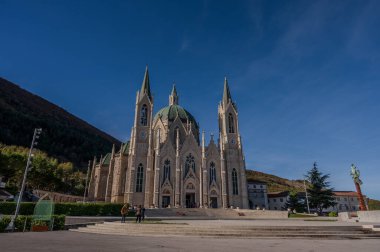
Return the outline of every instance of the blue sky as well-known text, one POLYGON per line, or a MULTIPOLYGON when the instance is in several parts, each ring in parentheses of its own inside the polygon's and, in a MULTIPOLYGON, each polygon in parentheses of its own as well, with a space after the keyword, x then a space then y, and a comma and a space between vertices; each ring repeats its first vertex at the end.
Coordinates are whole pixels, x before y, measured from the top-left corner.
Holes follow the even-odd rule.
POLYGON ((142 82, 145 65, 149 66, 151 84, 156 111, 167 104, 172 83, 176 82, 181 105, 191 112, 208 135, 217 132, 217 104, 221 100, 224 76, 228 77, 233 98, 238 106, 241 131, 246 158, 247 168, 261 171, 292 179, 301 178, 316 160, 322 172, 331 174, 331 181, 336 190, 356 190, 349 174, 350 164, 355 162, 362 174, 363 190, 368 196, 380 199, 380 82, 380 1, 156 1, 73 1, 69 0, 37 1, 0 0, 0 75, 45 98, 123 141, 129 137, 133 121, 135 95, 142 82))

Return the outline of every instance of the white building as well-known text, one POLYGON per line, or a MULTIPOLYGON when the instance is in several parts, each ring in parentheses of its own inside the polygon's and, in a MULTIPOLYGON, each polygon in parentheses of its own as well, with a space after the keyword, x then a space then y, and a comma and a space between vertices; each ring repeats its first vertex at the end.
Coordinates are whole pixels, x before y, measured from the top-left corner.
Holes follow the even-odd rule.
MULTIPOLYGON (((358 211, 359 211, 360 201, 359 203, 359 198, 357 192, 349 191, 335 191, 334 194, 336 205, 325 210, 327 212, 335 211, 336 212, 358 211)), ((368 209, 368 202, 367 197, 363 196, 366 204, 368 209)))
POLYGON ((288 191, 285 191, 281 192, 275 192, 267 193, 268 201, 268 209, 271 210, 285 210, 284 207, 286 202, 288 198, 289 193, 288 191))
POLYGON ((250 209, 258 209, 256 208, 265 209, 269 209, 268 203, 267 190, 267 185, 265 182, 259 181, 248 181, 247 183, 248 191, 248 195, 249 205, 250 209))
MULTIPOLYGON (((360 204, 357 192, 349 191, 334 191, 335 206, 323 210, 323 212, 333 212, 331 211, 340 212, 355 211, 359 211, 359 206, 360 204)), ((269 210, 285 210, 285 204, 288 198, 289 192, 285 190, 284 192, 280 192, 268 193, 268 198, 269 210)), ((304 200, 305 194, 301 192, 296 194, 299 200, 304 200)), ((365 202, 368 209, 368 200, 364 195, 365 202)))

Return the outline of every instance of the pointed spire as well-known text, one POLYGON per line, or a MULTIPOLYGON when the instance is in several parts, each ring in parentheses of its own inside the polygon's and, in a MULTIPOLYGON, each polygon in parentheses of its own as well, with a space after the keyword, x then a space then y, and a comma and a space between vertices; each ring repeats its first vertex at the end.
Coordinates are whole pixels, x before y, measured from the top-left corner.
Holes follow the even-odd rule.
POLYGON ((179 156, 179 146, 180 142, 179 133, 179 128, 177 128, 176 131, 176 156, 179 156))
POLYGON ((111 154, 111 158, 113 158, 115 154, 115 144, 113 144, 111 154))
POLYGON ((169 105, 178 105, 178 97, 175 83, 173 83, 173 87, 171 93, 171 95, 169 97, 169 105))
POLYGON ((142 84, 140 94, 140 100, 141 98, 144 94, 147 94, 150 100, 152 99, 151 95, 150 86, 149 75, 148 70, 148 66, 146 66, 146 68, 143 81, 142 84))
POLYGON ((173 87, 172 90, 171 95, 177 95, 177 92, 175 83, 173 83, 173 87))
POLYGON ((232 101, 230 90, 228 84, 227 77, 225 77, 224 84, 223 100, 223 104, 227 104, 231 101, 232 101))
POLYGON ((120 152, 120 158, 123 153, 123 143, 121 141, 120 152))
POLYGON ((202 134, 202 158, 205 158, 205 132, 203 129, 202 134))

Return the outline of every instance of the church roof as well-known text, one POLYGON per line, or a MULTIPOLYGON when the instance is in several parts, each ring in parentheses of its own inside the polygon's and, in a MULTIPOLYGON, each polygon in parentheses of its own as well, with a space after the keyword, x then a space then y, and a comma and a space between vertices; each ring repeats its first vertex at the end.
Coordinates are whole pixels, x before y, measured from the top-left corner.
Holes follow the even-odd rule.
POLYGON ((129 150, 130 141, 128 141, 124 144, 123 144, 121 152, 123 152, 121 153, 127 155, 129 150))
POLYGON ((174 104, 163 108, 158 111, 154 117, 155 122, 159 117, 163 121, 167 120, 171 122, 175 120, 177 116, 178 116, 183 123, 187 123, 187 121, 191 122, 197 129, 198 127, 199 129, 198 124, 192 114, 180 106, 175 104, 174 104))
POLYGON ((103 159, 102 161, 102 165, 109 165, 110 164, 111 154, 112 153, 107 153, 103 159))

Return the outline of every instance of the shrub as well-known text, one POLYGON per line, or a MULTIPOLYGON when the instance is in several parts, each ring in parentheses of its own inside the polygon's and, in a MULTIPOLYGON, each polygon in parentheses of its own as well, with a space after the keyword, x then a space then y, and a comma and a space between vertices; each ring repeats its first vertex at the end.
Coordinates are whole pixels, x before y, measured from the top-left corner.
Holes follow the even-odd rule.
POLYGON ((8 216, 4 216, 0 218, 0 232, 4 232, 5 228, 7 227, 10 222, 11 218, 8 216))
MULTIPOLYGON (((15 212, 16 206, 16 202, 1 202, 0 205, 0 214, 9 215, 13 215, 15 212)), ((22 204, 21 202, 19 214, 22 215, 33 215, 34 211, 35 203, 33 202, 23 202, 22 204)))
POLYGON ((30 230, 31 226, 32 218, 32 216, 28 215, 20 215, 16 218, 15 223, 15 229, 19 230, 17 231, 23 231, 24 229, 24 225, 26 231, 30 230))
POLYGON ((64 230, 65 228, 65 215, 54 215, 53 231, 54 230, 64 230))
POLYGON ((338 217, 338 213, 334 211, 331 212, 327 215, 330 217, 338 217))
MULTIPOLYGON (((119 216, 123 204, 107 203, 55 203, 55 209, 54 213, 58 215, 75 216, 119 216)), ((15 211, 16 206, 16 202, 2 202, 0 205, 0 213, 6 215, 13 215, 15 211)), ((23 202, 20 208, 20 215, 33 215, 34 211, 35 203, 23 202)))
MULTIPOLYGON (((33 216, 26 216, 20 215, 16 218, 15 223, 15 231, 23 231, 24 229, 24 224, 25 226, 25 231, 29 231, 30 230, 32 225, 40 225, 45 226, 45 225, 49 226, 49 221, 43 220, 33 219, 33 216)), ((54 215, 53 217, 54 221, 53 226, 53 230, 64 230, 65 228, 65 215, 54 215)), ((10 222, 11 218, 11 216, 3 216, 0 220, 0 232, 4 232, 6 227, 7 227, 10 222)))

